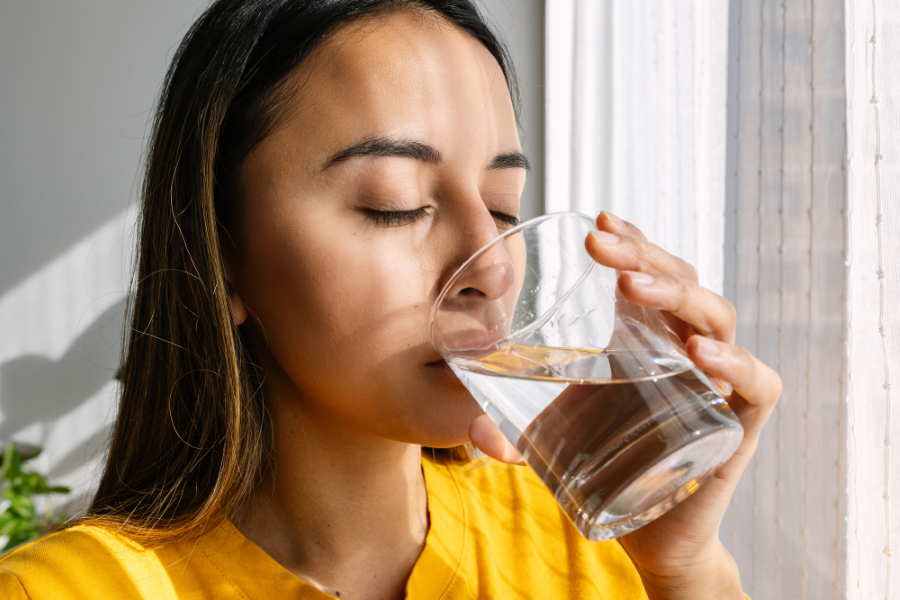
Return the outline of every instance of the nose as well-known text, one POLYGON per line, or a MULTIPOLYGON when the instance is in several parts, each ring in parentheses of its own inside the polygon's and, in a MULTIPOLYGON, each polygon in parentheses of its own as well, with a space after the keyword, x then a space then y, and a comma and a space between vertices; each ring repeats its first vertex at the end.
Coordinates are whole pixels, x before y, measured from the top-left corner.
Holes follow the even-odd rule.
POLYGON ((503 240, 492 245, 480 254, 469 264, 452 284, 445 298, 449 300, 491 301, 503 298, 513 287, 516 277, 515 267, 503 240))
POLYGON ((498 230, 490 213, 485 209, 488 220, 481 219, 478 223, 469 222, 465 232, 457 236, 459 246, 455 250, 467 253, 460 262, 468 258, 468 253, 477 251, 447 286, 446 292, 436 308, 432 325, 432 338, 436 348, 449 360, 447 353, 479 351, 490 348, 509 334, 524 266, 524 244, 519 233, 497 240, 498 230), (492 241, 485 249, 481 247, 492 241))
POLYGON ((497 238, 499 233, 494 218, 482 203, 480 210, 470 211, 455 240, 455 262, 458 267, 478 253, 453 282, 445 297, 449 301, 468 299, 472 301, 491 301, 501 298, 508 293, 514 284, 516 275, 514 263, 510 255, 508 238, 497 242, 482 251, 483 247, 497 238))

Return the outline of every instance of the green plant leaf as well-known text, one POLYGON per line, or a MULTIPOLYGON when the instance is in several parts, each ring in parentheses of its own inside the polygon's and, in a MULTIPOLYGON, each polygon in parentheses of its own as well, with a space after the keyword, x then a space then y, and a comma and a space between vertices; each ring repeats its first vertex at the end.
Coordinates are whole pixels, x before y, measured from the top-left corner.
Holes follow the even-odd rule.
POLYGON ((4 552, 38 537, 44 532, 52 531, 64 523, 64 516, 54 517, 51 505, 42 516, 38 513, 34 500, 37 495, 64 494, 70 492, 69 488, 62 486, 50 486, 44 476, 37 472, 23 468, 23 463, 37 456, 39 452, 25 459, 20 456, 14 445, 11 443, 6 445, 0 472, 0 488, 3 497, 9 501, 9 505, 0 515, 0 535, 7 536, 8 541, 0 553, 4 552))

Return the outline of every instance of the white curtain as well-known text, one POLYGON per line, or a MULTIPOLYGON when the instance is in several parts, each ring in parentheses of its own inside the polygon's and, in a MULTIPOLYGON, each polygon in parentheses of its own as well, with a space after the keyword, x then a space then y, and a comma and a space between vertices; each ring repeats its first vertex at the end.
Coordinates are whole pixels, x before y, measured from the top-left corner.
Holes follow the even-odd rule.
POLYGON ((848 516, 848 598, 900 598, 900 434, 900 410, 897 405, 900 377, 900 5, 894 0, 846 0, 847 170, 848 201, 845 215, 847 236, 844 244, 845 350, 848 470, 847 474, 848 516))
POLYGON ((722 264, 726 111, 727 3, 723 1, 690 0, 547 0, 546 36, 545 211, 576 210, 592 215, 606 209, 640 226, 650 239, 697 266, 702 281, 713 290, 722 291, 722 264))
POLYGON ((728 195, 727 200, 726 289, 739 313, 738 341, 781 374, 785 391, 762 437, 757 456, 745 474, 720 534, 740 564, 745 589, 752 598, 840 598, 846 561, 844 518, 848 510, 842 494, 846 471, 840 441, 847 428, 840 408, 845 387, 841 380, 843 211, 848 200, 845 194, 845 161, 844 22, 840 0, 732 0, 730 16, 728 195))
POLYGON ((547 211, 609 209, 641 226, 651 239, 697 265, 703 283, 732 299, 740 315, 738 341, 780 372, 785 391, 719 532, 740 566, 745 590, 752 598, 900 598, 900 459, 897 455, 900 408, 892 406, 891 383, 900 379, 900 6, 893 0, 549 0, 547 4, 547 211))

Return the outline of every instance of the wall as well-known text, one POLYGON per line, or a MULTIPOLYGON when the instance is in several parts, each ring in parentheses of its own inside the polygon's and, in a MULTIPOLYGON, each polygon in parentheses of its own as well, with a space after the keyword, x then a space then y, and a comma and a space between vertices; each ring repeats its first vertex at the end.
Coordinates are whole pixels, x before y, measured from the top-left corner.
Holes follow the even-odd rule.
POLYGON ((523 150, 532 166, 522 198, 521 216, 524 220, 544 213, 545 162, 544 125, 545 103, 544 99, 545 79, 544 47, 545 0, 477 0, 485 15, 507 42, 517 72, 522 99, 520 127, 523 150))
POLYGON ((115 406, 113 376, 118 360, 122 310, 133 221, 129 208, 133 205, 146 123, 169 58, 202 2, 179 0, 92 0, 75 3, 58 0, 34 0, 0 4, 0 119, 0 413, 0 440, 14 439, 46 448, 36 465, 55 481, 74 488, 72 511, 83 505, 98 471, 96 457, 106 437, 115 406))

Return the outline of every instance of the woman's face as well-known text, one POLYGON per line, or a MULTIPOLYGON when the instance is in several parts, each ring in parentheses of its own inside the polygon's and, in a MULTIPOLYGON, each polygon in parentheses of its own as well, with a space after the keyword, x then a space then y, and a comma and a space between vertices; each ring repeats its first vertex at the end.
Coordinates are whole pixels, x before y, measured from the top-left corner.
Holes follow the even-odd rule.
POLYGON ((443 285, 468 256, 516 222, 526 173, 510 95, 497 60, 478 41, 443 21, 403 11, 381 19, 350 25, 331 38, 295 75, 281 125, 243 163, 241 175, 242 218, 235 236, 238 251, 229 262, 229 278, 251 317, 242 325, 266 370, 268 394, 274 402, 286 402, 307 419, 358 433, 425 445, 447 446, 466 442, 468 425, 481 410, 440 360, 429 339, 429 311, 443 285))

